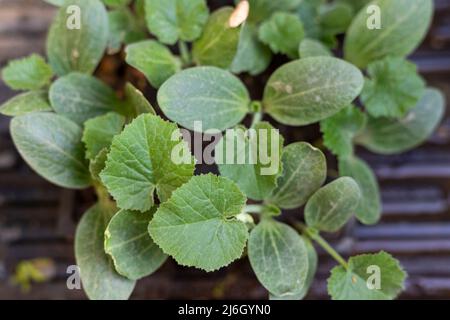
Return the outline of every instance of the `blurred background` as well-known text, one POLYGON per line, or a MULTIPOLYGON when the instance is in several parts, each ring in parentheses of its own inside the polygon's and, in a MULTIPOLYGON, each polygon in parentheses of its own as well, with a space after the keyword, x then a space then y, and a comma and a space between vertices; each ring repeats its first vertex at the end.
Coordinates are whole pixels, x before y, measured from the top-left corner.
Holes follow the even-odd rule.
MULTIPOLYGON (((396 256, 409 274, 405 291, 399 298, 440 299, 450 298, 450 111, 432 138, 424 145, 410 152, 395 156, 374 155, 363 149, 358 150, 358 155, 368 161, 375 170, 381 186, 383 205, 382 221, 374 226, 362 226, 353 220, 341 233, 328 236, 331 243, 345 256, 366 252, 385 250, 396 256)), ((61 189, 50 184, 32 172, 19 156, 11 141, 9 133, 9 118, 0 115, 0 299, 85 299, 83 290, 68 290, 66 286, 67 267, 74 264, 73 238, 76 225, 81 215, 96 200, 91 190, 75 191, 61 189)), ((212 273, 206 273, 190 268, 178 267, 170 258, 162 268, 150 277, 139 281, 132 298, 143 299, 266 299, 268 294, 257 282, 246 258, 234 263, 228 268, 212 273)), ((0 68, 6 65, 7 61, 36 52, 45 55, 46 32, 56 9, 40 0, 0 0, 0 68)), ((418 51, 411 57, 430 86, 437 87, 446 93, 447 102, 450 102, 450 0, 435 0, 435 17, 430 33, 418 51)), ((128 79, 144 90, 150 100, 154 99, 154 91, 146 86, 145 79, 135 71, 124 66, 119 54, 105 58, 95 74, 117 89, 128 79)), ((326 279, 335 263, 319 250, 319 269, 309 295, 309 299, 329 298, 326 292, 326 279)), ((302 140, 315 141, 319 136, 318 127, 290 128, 278 126, 288 142, 302 140)), ((256 79, 242 77, 256 98, 260 96, 261 86, 276 66, 284 61, 280 57, 267 73, 256 79)), ((0 80, 0 105, 15 94, 0 80)), ((214 7, 231 1, 208 1, 214 7)), ((335 166, 333 157, 327 154, 331 168, 335 166)), ((289 214, 302 214, 300 209, 289 214)))

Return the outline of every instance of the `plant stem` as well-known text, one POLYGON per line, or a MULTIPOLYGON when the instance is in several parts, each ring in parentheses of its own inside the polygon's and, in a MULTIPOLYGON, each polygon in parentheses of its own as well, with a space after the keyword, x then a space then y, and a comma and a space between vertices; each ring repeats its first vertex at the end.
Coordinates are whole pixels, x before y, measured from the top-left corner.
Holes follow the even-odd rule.
POLYGON ((331 256, 340 264, 346 269, 348 269, 348 265, 346 261, 328 242, 320 236, 319 232, 313 229, 311 229, 300 223, 296 225, 301 231, 305 233, 308 237, 316 242, 331 256))
POLYGON ((263 211, 264 207, 263 205, 253 204, 255 205, 246 205, 244 209, 244 212, 251 213, 261 213, 263 211))
POLYGON ((180 40, 178 43, 178 46, 181 58, 182 61, 184 66, 187 66, 191 64, 191 58, 187 44, 183 41, 180 40))
POLYGON ((262 120, 263 113, 260 110, 259 112, 255 112, 253 115, 252 123, 251 124, 250 128, 254 128, 256 125, 257 124, 262 120))

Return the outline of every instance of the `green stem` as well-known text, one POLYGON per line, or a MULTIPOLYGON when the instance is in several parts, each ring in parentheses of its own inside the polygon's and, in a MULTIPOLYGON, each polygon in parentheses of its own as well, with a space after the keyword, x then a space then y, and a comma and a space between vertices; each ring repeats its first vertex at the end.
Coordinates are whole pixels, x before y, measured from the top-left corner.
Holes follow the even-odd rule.
POLYGON ((348 265, 346 261, 326 240, 322 238, 317 230, 311 229, 302 224, 298 224, 298 228, 308 236, 308 237, 316 242, 331 256, 340 264, 346 269, 348 269, 348 265))
POLYGON ((105 187, 99 183, 94 183, 94 188, 98 198, 98 201, 101 203, 107 204, 105 203, 110 203, 111 201, 109 194, 105 187))
POLYGON ((188 47, 187 48, 187 44, 183 41, 180 40, 178 43, 178 46, 181 58, 184 66, 187 66, 191 64, 192 62, 188 47))
POLYGON ((252 205, 246 205, 244 209, 244 212, 249 213, 261 213, 263 211, 264 207, 263 205, 259 205, 256 204, 252 205))
POLYGON ((253 128, 262 120, 263 114, 262 112, 255 112, 253 115, 252 122, 250 128, 253 128))

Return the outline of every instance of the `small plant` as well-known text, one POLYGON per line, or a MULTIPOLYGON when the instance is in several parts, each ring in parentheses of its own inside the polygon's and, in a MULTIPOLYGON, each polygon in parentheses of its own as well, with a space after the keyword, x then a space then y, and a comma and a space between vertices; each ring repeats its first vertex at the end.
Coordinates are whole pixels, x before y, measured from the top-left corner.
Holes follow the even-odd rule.
POLYGON ((82 218, 76 232, 75 251, 85 293, 92 299, 128 299, 137 281, 155 272, 170 256, 181 265, 212 271, 222 268, 247 254, 256 276, 273 299, 303 299, 313 282, 318 262, 314 241, 337 261, 328 281, 328 291, 333 299, 393 299, 402 291, 406 275, 398 261, 386 252, 357 255, 346 260, 322 238, 321 233, 339 231, 354 214, 362 224, 374 224, 380 219, 381 207, 377 181, 370 167, 354 154, 354 144, 361 145, 374 152, 388 154, 403 152, 423 143, 440 123, 444 109, 443 96, 437 89, 426 88, 414 65, 405 59, 422 41, 431 22, 433 10, 432 0, 335 0, 256 0, 244 1, 210 12, 204 0, 47 0, 61 7, 49 31, 47 42, 48 63, 38 54, 13 61, 3 70, 3 79, 11 88, 25 91, 1 106, 0 112, 11 117, 11 135, 20 154, 36 172, 54 184, 75 189, 94 187, 99 201, 82 218), (119 52, 124 44, 127 63, 142 72, 153 87, 158 88, 158 109, 154 108, 133 84, 127 83, 120 98, 114 91, 92 75, 105 53, 119 52), (323 151, 306 142, 295 142, 283 147, 284 139, 271 123, 262 120, 267 115, 284 125, 302 126, 320 122, 324 145, 338 158, 339 177, 327 183, 327 165, 323 151), (188 144, 189 131, 178 129, 177 125, 209 136, 226 134, 204 150, 214 154, 221 175, 194 175, 196 163, 188 144), (278 68, 266 82, 261 100, 252 100, 246 86, 233 74, 246 73, 257 77, 271 64, 273 54, 281 54, 292 60, 278 68), (333 57, 340 34, 345 34, 343 59, 333 57), (287 213, 279 220, 283 209, 296 209, 303 206, 305 212, 287 213), (368 19, 379 19, 382 26, 369 28, 368 19), (241 123, 248 114, 253 120, 248 128, 241 123), (169 121, 164 120, 154 111, 159 109, 169 121), (147 41, 147 27, 154 38, 147 41))

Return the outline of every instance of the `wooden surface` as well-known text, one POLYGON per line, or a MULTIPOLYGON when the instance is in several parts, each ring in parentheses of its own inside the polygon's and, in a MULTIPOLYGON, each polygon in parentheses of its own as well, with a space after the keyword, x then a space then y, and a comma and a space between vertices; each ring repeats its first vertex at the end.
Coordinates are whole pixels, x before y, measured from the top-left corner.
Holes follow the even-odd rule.
MULTIPOLYGON (((373 166, 381 183, 384 213, 382 220, 377 226, 363 226, 353 221, 340 233, 329 237, 331 242, 345 255, 382 250, 386 250, 398 257, 409 274, 406 291, 401 298, 450 298, 450 119, 448 111, 447 116, 435 134, 424 146, 402 155, 386 157, 372 154, 362 149, 357 152, 373 166)), ((11 142, 8 131, 8 118, 0 116, 0 299, 24 298, 39 299, 63 299, 86 298, 81 290, 66 290, 66 271, 67 265, 74 264, 73 247, 74 228, 81 214, 95 200, 90 190, 75 192, 54 187, 34 174, 21 160, 11 142), (28 294, 23 293, 9 281, 15 267, 19 261, 40 257, 50 258, 56 263, 50 282, 34 285, 28 294)), ((267 296, 265 290, 257 283, 246 258, 230 267, 214 273, 207 273, 177 266, 173 261, 168 261, 161 270, 138 284, 133 297, 141 299, 160 298, 221 298, 238 299, 242 298, 261 299, 267 296)), ((0 67, 9 59, 23 56, 33 52, 44 53, 46 31, 54 12, 53 8, 39 0, 0 0, 0 67)), ((445 91, 450 102, 450 0, 437 0, 435 20, 430 34, 418 52, 412 57, 429 83, 445 91)), ((334 262, 321 253, 318 272, 309 298, 326 298, 326 279, 334 262)), ((303 128, 291 129, 280 127, 289 142, 308 138, 303 128)), ((14 94, 0 80, 0 104, 14 94)), ((301 215, 301 209, 284 215, 301 215)), ((318 130, 313 126, 307 130, 318 130)))

